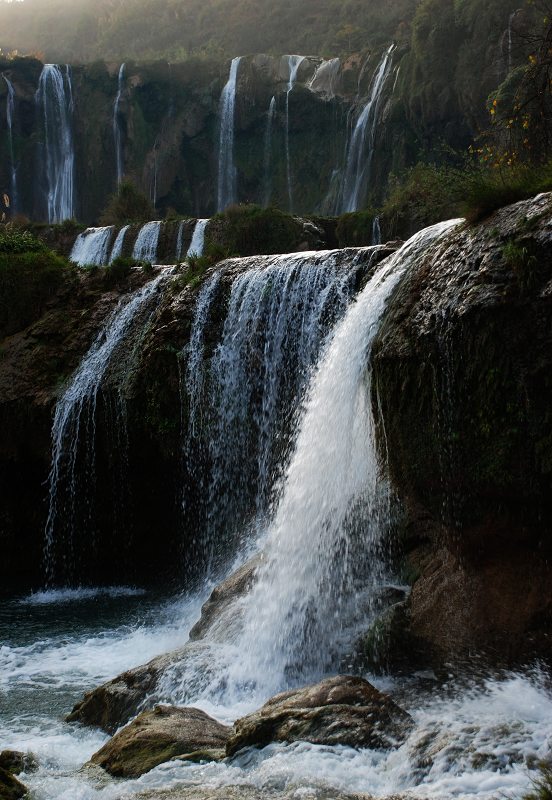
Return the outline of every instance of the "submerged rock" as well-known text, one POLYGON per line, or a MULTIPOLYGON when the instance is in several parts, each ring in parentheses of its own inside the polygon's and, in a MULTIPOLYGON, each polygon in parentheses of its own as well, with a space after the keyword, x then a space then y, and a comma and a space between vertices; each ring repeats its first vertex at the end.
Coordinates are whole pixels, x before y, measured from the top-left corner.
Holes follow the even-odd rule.
POLYGON ((401 744, 412 724, 411 716, 395 704, 390 697, 382 693, 362 678, 347 676, 337 676, 305 688, 286 692, 273 697, 259 710, 237 721, 226 747, 229 756, 248 746, 263 747, 272 742, 286 742, 305 741, 322 745, 345 745, 364 748, 388 748, 401 744))
POLYGON ((224 747, 231 731, 230 727, 222 725, 199 709, 159 706, 152 710, 143 712, 131 723, 116 734, 108 743, 92 756, 91 761, 116 777, 135 778, 149 771, 158 765, 179 756, 212 750, 219 750, 224 747))

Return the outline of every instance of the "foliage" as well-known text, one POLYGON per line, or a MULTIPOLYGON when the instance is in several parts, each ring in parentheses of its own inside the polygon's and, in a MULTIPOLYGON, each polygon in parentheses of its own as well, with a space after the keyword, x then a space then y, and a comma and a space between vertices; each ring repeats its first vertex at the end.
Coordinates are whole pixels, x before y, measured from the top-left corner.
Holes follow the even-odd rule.
POLYGON ((118 257, 102 271, 103 275, 103 281, 105 285, 110 286, 115 285, 129 276, 133 268, 138 267, 144 268, 146 266, 146 262, 136 260, 132 258, 118 257))
POLYGON ((378 46, 390 40, 401 23, 412 16, 417 0, 395 0, 391 3, 361 2, 355 0, 293 0, 189 0, 184 4, 179 0, 124 0, 79 0, 69 5, 63 0, 34 3, 30 14, 30 1, 23 3, 0 3, 0 27, 3 41, 26 52, 40 50, 56 61, 92 61, 98 58, 109 60, 153 60, 162 58, 174 62, 198 55, 219 58, 249 52, 289 52, 348 53, 371 45, 378 46), (59 33, 59 19, 63 19, 63 35, 59 33))
POLYGON ((17 254, 31 252, 40 252, 46 249, 44 243, 30 232, 10 225, 5 225, 0 227, 0 254, 17 254))
POLYGON ((455 167, 420 163, 408 170, 399 178, 392 179, 390 191, 382 212, 384 230, 388 236, 405 236, 423 227, 446 219, 463 216, 472 224, 484 219, 497 209, 552 189, 552 161, 539 168, 521 164, 512 164, 501 167, 467 158, 463 166, 455 167))
POLYGON ((14 250, 0 249, 0 338, 23 329, 39 318, 44 311, 47 303, 56 293, 70 273, 70 268, 66 260, 46 249, 42 243, 37 246, 37 240, 31 237, 29 250, 20 250, 21 239, 14 250))
POLYGON ((336 234, 338 239, 339 247, 344 247, 367 246, 372 244, 373 234, 373 226, 376 213, 374 209, 368 209, 363 211, 345 214, 339 217, 337 223, 336 234))
POLYGON ((524 795, 522 800, 552 800, 552 766, 546 764, 542 764, 539 769, 539 777, 533 780, 533 787, 531 791, 524 795))
POLYGON ((302 227, 291 215, 274 208, 264 208, 254 205, 238 205, 230 207, 216 218, 222 221, 224 228, 224 234, 223 238, 229 252, 243 256, 269 254, 274 254, 292 251, 299 242, 302 234, 302 227))
POLYGON ((121 226, 128 224, 146 222, 155 218, 155 212, 148 198, 130 181, 123 181, 120 185, 117 192, 110 196, 107 206, 101 216, 101 224, 121 226))

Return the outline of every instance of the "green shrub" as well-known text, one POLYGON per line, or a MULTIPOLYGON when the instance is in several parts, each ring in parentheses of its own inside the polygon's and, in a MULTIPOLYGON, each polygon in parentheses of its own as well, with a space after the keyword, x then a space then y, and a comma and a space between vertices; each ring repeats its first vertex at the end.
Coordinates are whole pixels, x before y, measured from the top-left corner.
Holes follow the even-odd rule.
POLYGON ((303 233, 301 225, 290 215, 275 208, 264 208, 254 205, 235 205, 216 217, 224 222, 224 240, 227 245, 228 252, 246 256, 261 254, 275 254, 293 251, 300 242, 303 233))
POLYGON ((372 209, 345 214, 338 218, 336 231, 339 247, 359 247, 371 245, 373 236, 373 223, 377 213, 372 209))
POLYGON ((139 261, 132 258, 118 257, 102 271, 103 281, 107 286, 112 286, 127 278, 130 274, 133 268, 138 267, 143 267, 145 262, 139 261))
POLYGON ((110 196, 106 207, 101 216, 100 221, 102 225, 114 225, 120 227, 127 224, 146 222, 155 219, 155 210, 147 197, 129 181, 123 181, 118 188, 118 191, 110 196))
POLYGON ((15 254, 46 251, 46 248, 43 242, 28 231, 7 225, 0 227, 0 254, 15 254))
POLYGON ((72 274, 67 260, 47 250, 41 243, 40 249, 23 252, 0 252, 0 338, 24 329, 38 319, 44 312, 47 303, 58 291, 63 283, 72 274))
POLYGON ((543 764, 539 768, 539 776, 533 780, 533 786, 532 790, 523 796, 522 800, 552 800, 552 766, 543 764))

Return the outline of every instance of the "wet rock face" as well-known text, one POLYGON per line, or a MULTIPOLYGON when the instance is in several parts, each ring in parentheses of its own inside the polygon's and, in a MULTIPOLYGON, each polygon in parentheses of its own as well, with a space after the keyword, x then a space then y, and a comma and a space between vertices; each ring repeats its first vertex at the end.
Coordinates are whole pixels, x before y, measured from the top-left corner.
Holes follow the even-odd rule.
POLYGON ((19 800, 27 795, 27 788, 10 772, 0 767, 0 800, 19 800))
POLYGON ((116 777, 133 778, 138 777, 158 765, 178 756, 182 756, 200 751, 219 750, 224 747, 230 734, 230 728, 219 723, 200 710, 192 708, 177 708, 165 706, 159 706, 152 710, 143 712, 130 724, 117 733, 103 748, 93 755, 91 761, 116 777))
POLYGON ((470 649, 487 650, 494 660, 517 659, 535 651, 549 650, 552 615, 551 566, 552 538, 549 522, 552 512, 552 292, 552 198, 547 194, 500 211, 479 226, 461 228, 414 266, 392 300, 374 348, 374 384, 385 425, 386 449, 391 477, 406 513, 403 542, 411 572, 417 573, 410 602, 411 630, 425 642, 426 653, 440 658, 467 653, 470 649))
POLYGON ((268 701, 260 710, 237 721, 227 745, 227 753, 230 757, 244 747, 263 747, 272 742, 308 741, 314 744, 336 745, 340 744, 354 747, 385 748, 401 744, 412 723, 410 716, 385 695, 361 678, 345 676, 337 676, 313 686, 280 694, 268 701))

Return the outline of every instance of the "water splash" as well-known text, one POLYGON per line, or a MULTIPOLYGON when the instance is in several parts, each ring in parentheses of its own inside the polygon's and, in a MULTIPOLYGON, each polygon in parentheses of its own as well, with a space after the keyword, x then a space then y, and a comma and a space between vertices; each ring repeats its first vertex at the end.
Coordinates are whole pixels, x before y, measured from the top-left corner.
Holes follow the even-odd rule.
MULTIPOLYGON (((73 580, 78 577, 75 573, 75 549, 77 532, 87 542, 90 549, 93 545, 94 517, 96 413, 102 383, 114 355, 121 352, 120 347, 126 340, 138 315, 149 309, 157 297, 159 287, 165 276, 163 273, 120 302, 103 327, 56 405, 52 430, 52 456, 49 480, 49 509, 45 532, 44 560, 47 583, 50 587, 60 576, 73 580)), ((122 394, 118 391, 115 398, 116 440, 111 443, 114 455, 124 453, 126 441, 125 409, 122 394)))
POLYGON ((235 114, 235 108, 237 88, 237 80, 241 57, 232 59, 229 78, 221 94, 219 109, 219 122, 220 126, 219 143, 218 178, 218 191, 217 210, 222 211, 237 200, 237 173, 234 162, 235 114))
POLYGON ((124 174, 124 161, 123 144, 120 115, 120 103, 124 87, 125 71, 126 63, 122 63, 119 70, 118 77, 118 88, 113 107, 113 115, 112 124, 116 157, 117 185, 121 184, 124 174))
POLYGON ((374 153, 375 136, 384 89, 392 66, 392 54, 396 46, 392 45, 385 53, 376 71, 371 87, 369 99, 358 119, 348 146, 346 164, 343 179, 341 206, 341 213, 354 212, 360 208, 364 200, 374 153))
POLYGON ((38 113, 42 119, 43 137, 41 148, 41 165, 45 178, 47 217, 48 222, 54 223, 73 218, 75 214, 74 201, 74 155, 72 126, 73 100, 70 66, 66 66, 64 74, 57 64, 45 64, 40 76, 38 88, 35 97, 38 113))
POLYGON ((143 260, 150 263, 154 263, 157 257, 157 253, 159 238, 161 230, 162 222, 158 221, 154 221, 143 224, 139 232, 133 250, 132 257, 137 260, 143 260))
POLYGON ((105 227, 89 228, 78 236, 72 249, 70 256, 70 260, 80 266, 92 265, 101 266, 108 264, 109 254, 109 249, 114 229, 113 225, 105 227))
POLYGON ((10 162, 10 188, 11 192, 10 203, 10 207, 13 214, 17 213, 18 205, 17 172, 14 148, 14 139, 13 132, 15 113, 15 90, 10 80, 4 74, 3 78, 6 84, 8 91, 6 105, 6 117, 8 132, 8 146, 10 162))
POLYGON ((293 213, 293 185, 290 151, 290 134, 289 99, 295 85, 297 78, 299 69, 306 57, 294 54, 286 56, 289 75, 286 93, 286 123, 285 138, 287 183, 289 206, 290 213, 293 213))

